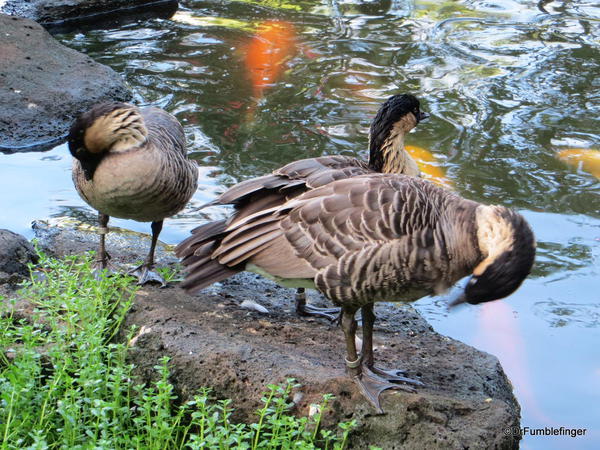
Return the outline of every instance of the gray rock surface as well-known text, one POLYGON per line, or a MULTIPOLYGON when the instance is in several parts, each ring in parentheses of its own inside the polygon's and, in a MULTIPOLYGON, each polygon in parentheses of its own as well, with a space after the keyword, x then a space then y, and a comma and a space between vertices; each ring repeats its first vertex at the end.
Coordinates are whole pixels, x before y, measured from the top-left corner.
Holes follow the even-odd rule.
POLYGON ((178 1, 174 0, 25 0, 8 0, 0 10, 3 13, 31 19, 45 26, 59 24, 64 22, 81 23, 90 23, 94 21, 103 20, 112 15, 130 14, 139 14, 141 10, 145 12, 151 9, 158 14, 162 10, 171 10, 171 15, 177 8, 178 1))
MULTIPOLYGON (((324 427, 335 427, 336 423, 354 418, 358 421, 358 429, 352 433, 349 449, 366 449, 373 445, 386 449, 443 449, 518 448, 518 438, 505 434, 507 427, 518 426, 520 409, 507 379, 496 357, 439 334, 409 305, 376 304, 375 334, 376 358, 381 367, 406 369, 408 376, 422 380, 425 384, 417 393, 389 392, 383 394, 381 402, 386 415, 377 415, 344 371, 344 346, 342 333, 339 327, 324 320, 298 318, 293 311, 293 291, 279 287, 253 274, 242 274, 214 285, 193 297, 174 286, 164 289, 149 286, 140 290, 126 322, 127 326, 136 325, 139 331, 130 342, 131 360, 136 366, 137 375, 147 382, 156 376, 155 366, 160 357, 167 355, 172 358, 172 380, 182 398, 188 398, 203 386, 211 386, 217 398, 233 398, 234 420, 253 421, 266 385, 270 383, 282 383, 288 378, 295 378, 302 386, 295 391, 295 412, 306 416, 310 403, 319 403, 324 393, 336 395, 324 417, 324 427), (265 306, 269 313, 239 307, 245 301, 265 306)), ((35 230, 41 245, 58 256, 95 248, 98 238, 84 227, 55 228, 39 222, 35 230)), ((139 240, 139 236, 110 232, 115 237, 107 244, 115 262, 128 261, 137 248, 142 259, 149 241, 135 247, 131 243, 139 240)), ((319 304, 324 298, 312 293, 313 302, 319 304)), ((157 256, 165 256, 165 246, 157 256)))
POLYGON ((0 14, 0 118, 0 151, 21 151, 47 149, 64 139, 75 116, 87 109, 94 103, 111 100, 128 100, 131 95, 118 74, 108 67, 98 63, 87 56, 64 46, 50 36, 44 28, 30 20, 0 14))
POLYGON ((29 275, 28 263, 34 263, 38 261, 33 247, 26 238, 18 234, 8 230, 0 229, 0 284, 9 283, 16 283, 29 275))

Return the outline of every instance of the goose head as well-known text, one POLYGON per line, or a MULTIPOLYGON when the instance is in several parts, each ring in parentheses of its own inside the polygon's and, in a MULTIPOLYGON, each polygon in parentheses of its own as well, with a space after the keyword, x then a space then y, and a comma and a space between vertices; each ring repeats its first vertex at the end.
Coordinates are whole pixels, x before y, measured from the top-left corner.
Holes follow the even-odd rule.
POLYGON ((416 165, 404 148, 404 136, 414 128, 421 121, 429 117, 429 114, 420 110, 420 101, 411 94, 393 95, 381 106, 371 124, 369 136, 369 149, 370 153, 369 164, 374 171, 389 173, 402 173, 412 176, 418 175, 418 170, 416 165), (410 162, 410 170, 407 166, 406 161, 410 162), (415 169, 417 173, 412 173, 415 169))
POLYGON ((139 111, 135 106, 124 103, 103 103, 94 106, 88 111, 80 115, 71 126, 68 137, 69 149, 73 157, 79 160, 86 174, 90 178, 101 159, 109 153, 123 152, 142 145, 146 142, 148 133, 142 117, 139 111))
POLYGON ((496 206, 482 206, 477 209, 476 217, 477 223, 477 238, 482 258, 469 279, 463 293, 449 304, 450 307, 463 303, 478 304, 504 298, 516 291, 523 281, 530 273, 534 262, 536 247, 535 237, 529 225, 521 215, 507 208, 496 206))

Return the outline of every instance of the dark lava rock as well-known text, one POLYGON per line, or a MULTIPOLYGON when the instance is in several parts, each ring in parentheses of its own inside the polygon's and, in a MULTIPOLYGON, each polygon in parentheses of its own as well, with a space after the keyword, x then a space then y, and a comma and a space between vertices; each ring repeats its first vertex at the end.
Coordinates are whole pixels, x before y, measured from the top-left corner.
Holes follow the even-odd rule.
POLYGON ((108 67, 98 63, 87 56, 64 46, 53 38, 38 24, 30 20, 0 14, 0 118, 0 151, 19 151, 47 149, 64 139, 75 116, 88 109, 97 102, 112 100, 127 100, 132 96, 117 73, 108 67))
POLYGON ((37 262, 37 256, 32 245, 28 242, 26 238, 18 234, 8 230, 0 229, 0 284, 9 283, 15 283, 29 275, 28 263, 33 263, 37 262))
MULTIPOLYGON (((40 248, 48 255, 58 257, 83 253, 90 250, 98 251, 99 237, 95 232, 97 224, 93 218, 94 227, 69 217, 60 217, 44 221, 34 221, 32 227, 40 248)), ((114 227, 109 225, 110 231, 106 236, 106 250, 111 256, 111 262, 121 266, 128 265, 132 267, 139 265, 146 257, 150 247, 151 239, 149 235, 139 233, 114 227)), ((172 247, 159 241, 156 248, 155 262, 159 266, 173 266, 177 264, 178 260, 173 253, 172 247)), ((147 227, 150 231, 150 222, 147 227)))
MULTIPOLYGON (((323 393, 336 395, 324 415, 324 426, 334 429, 340 421, 356 419, 359 427, 352 433, 348 448, 361 449, 378 446, 384 449, 444 449, 485 448, 510 449, 518 447, 518 439, 504 430, 519 425, 520 408, 512 392, 511 385, 495 357, 437 333, 410 305, 376 304, 375 336, 376 359, 381 367, 406 369, 407 376, 421 380, 426 384, 415 393, 388 391, 382 395, 382 407, 387 413, 379 416, 360 394, 356 386, 344 372, 344 336, 339 327, 324 320, 299 318, 294 313, 292 290, 282 288, 253 274, 243 273, 205 289, 198 296, 191 296, 174 286, 164 289, 148 286, 141 289, 126 320, 126 328, 136 325, 138 332, 130 342, 130 357, 136 368, 136 373, 144 382, 156 379, 155 364, 164 355, 171 357, 172 380, 181 398, 188 399, 202 386, 211 386, 217 399, 232 398, 235 411, 231 419, 239 421, 256 421, 255 411, 261 406, 261 394, 269 383, 284 383, 287 378, 294 378, 302 385, 294 391, 295 413, 306 416, 312 403, 320 403, 323 393), (264 313, 239 307, 243 304, 259 303, 269 311, 264 313)), ((59 256, 65 250, 70 254, 78 245, 80 253, 96 245, 97 236, 81 230, 37 226, 36 235, 59 256)), ((131 251, 130 244, 124 241, 119 249, 114 241, 109 248, 114 258, 131 251)), ((319 305, 323 297, 313 292, 311 301, 319 305)))
POLYGON ((169 17, 177 10, 178 4, 177 0, 26 0, 8 0, 0 10, 3 13, 31 19, 55 31, 60 28, 71 25, 86 25, 101 24, 116 18, 121 18, 125 15, 131 18, 139 17, 139 14, 162 17, 169 17))

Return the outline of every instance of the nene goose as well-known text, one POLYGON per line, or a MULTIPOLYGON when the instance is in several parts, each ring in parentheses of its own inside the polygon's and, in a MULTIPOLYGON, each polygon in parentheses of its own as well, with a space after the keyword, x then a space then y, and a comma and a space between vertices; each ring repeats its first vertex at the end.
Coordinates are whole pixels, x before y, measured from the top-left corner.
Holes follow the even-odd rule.
MULTIPOLYGON (((276 170, 272 174, 242 182, 232 187, 213 201, 204 206, 232 204, 235 208, 235 213, 228 221, 233 222, 241 220, 259 210, 283 204, 287 200, 309 190, 322 186, 335 180, 364 174, 380 172, 387 173, 400 173, 413 176, 419 176, 419 170, 417 165, 404 148, 404 136, 422 120, 428 118, 428 114, 420 110, 419 99, 409 94, 391 96, 379 109, 370 126, 369 141, 369 162, 346 156, 326 156, 296 161, 276 170)), ((309 315, 322 316, 334 321, 340 308, 318 308, 306 304, 305 288, 299 288, 296 297, 296 311, 301 315, 309 315)), ((221 222, 219 226, 224 226, 226 222, 221 222)), ((218 227, 213 229, 217 232, 218 227)))
POLYGON ((153 280, 165 284, 163 277, 153 270, 155 247, 165 218, 173 215, 183 208, 197 188, 197 169, 195 164, 186 158, 184 131, 178 121, 171 115, 160 109, 151 107, 141 108, 122 103, 105 103, 96 105, 79 117, 71 127, 68 139, 69 149, 74 158, 72 173, 74 184, 81 198, 98 211, 100 243, 96 267, 107 268, 110 258, 105 248, 105 237, 110 216, 152 223, 152 242, 146 261, 131 272, 138 277, 139 285, 153 280))
POLYGON ((200 227, 176 249, 188 273, 181 287, 194 292, 218 280, 244 270, 261 274, 284 285, 316 288, 342 309, 341 324, 345 335, 347 367, 363 394, 380 413, 379 394, 386 389, 415 389, 399 382, 417 385, 422 383, 403 376, 402 371, 385 371, 374 366, 372 339, 374 319, 373 304, 378 301, 410 302, 429 294, 443 292, 464 276, 472 274, 464 291, 452 304, 465 302, 476 304, 502 298, 516 290, 531 270, 535 253, 535 238, 525 219, 516 212, 501 206, 488 206, 465 199, 450 191, 418 178, 391 174, 369 174, 332 182, 272 207, 268 206, 229 224, 214 222, 200 227), (362 309, 363 337, 361 353, 357 353, 355 338, 357 324, 354 316, 358 309, 362 309))

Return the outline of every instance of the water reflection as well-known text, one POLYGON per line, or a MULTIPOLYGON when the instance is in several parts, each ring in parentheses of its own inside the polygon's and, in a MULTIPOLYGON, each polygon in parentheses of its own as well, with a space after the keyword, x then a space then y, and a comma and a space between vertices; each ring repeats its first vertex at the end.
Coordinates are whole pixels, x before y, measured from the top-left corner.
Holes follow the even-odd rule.
POLYGON ((546 278, 547 281, 552 281, 556 279, 553 274, 563 278, 579 269, 593 265, 594 261, 591 249, 588 244, 583 243, 569 242, 565 244, 544 241, 538 243, 535 267, 532 276, 546 278))
MULTIPOLYGON (((109 29, 59 35, 64 43, 86 53, 122 73, 134 90, 136 103, 156 104, 175 114, 184 125, 191 155, 200 164, 200 187, 189 206, 176 217, 167 221, 161 238, 170 243, 180 242, 199 221, 221 217, 226 212, 215 207, 199 213, 197 209, 232 183, 270 171, 294 159, 330 154, 360 155, 366 150, 368 125, 382 100, 397 92, 412 92, 422 98, 423 109, 433 115, 406 138, 408 143, 433 155, 459 194, 479 201, 512 205, 525 215, 537 235, 539 249, 535 271, 518 292, 494 308, 466 308, 449 316, 440 298, 427 298, 416 304, 438 330, 500 356, 523 406, 523 423, 529 426, 589 426, 600 399, 597 371, 600 305, 598 291, 600 251, 600 183, 591 173, 569 166, 555 156, 564 149, 599 149, 600 83, 598 76, 600 7, 592 2, 473 1, 287 1, 279 2, 242 2, 188 1, 172 19, 146 20, 109 29)), ((1 199, 7 227, 28 233, 30 219, 66 214, 94 224, 96 214, 85 207, 71 186, 69 155, 63 146, 44 155, 2 156, 0 190, 12 193, 24 176, 31 180, 15 197, 1 199)), ((560 448, 575 441, 528 439, 523 444, 529 448, 560 448)), ((146 232, 144 224, 115 220, 115 226, 146 232)))
POLYGON ((150 3, 134 5, 129 7, 122 8, 115 11, 100 12, 88 9, 85 4, 81 5, 78 12, 84 16, 79 16, 71 10, 66 12, 67 17, 70 11, 75 17, 64 21, 44 23, 44 27, 52 33, 66 33, 73 30, 87 30, 111 28, 122 26, 129 23, 156 18, 169 18, 177 11, 178 5, 178 0, 157 0, 150 3))

